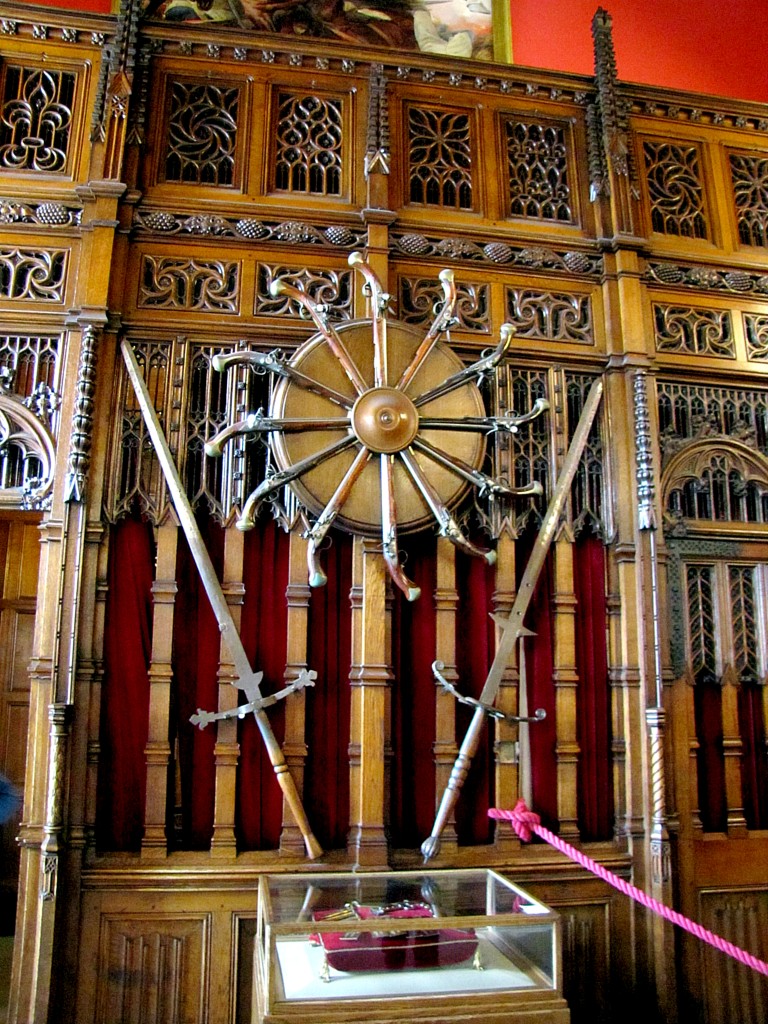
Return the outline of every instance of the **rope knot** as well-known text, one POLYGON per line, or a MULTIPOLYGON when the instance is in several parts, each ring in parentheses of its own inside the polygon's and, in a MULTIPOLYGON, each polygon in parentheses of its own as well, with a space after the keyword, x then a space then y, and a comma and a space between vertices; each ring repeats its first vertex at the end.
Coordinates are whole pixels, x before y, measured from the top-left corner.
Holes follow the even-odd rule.
POLYGON ((524 799, 520 798, 512 810, 492 809, 488 810, 488 816, 494 819, 509 821, 519 839, 524 842, 530 841, 533 833, 540 824, 540 816, 528 809, 524 799))

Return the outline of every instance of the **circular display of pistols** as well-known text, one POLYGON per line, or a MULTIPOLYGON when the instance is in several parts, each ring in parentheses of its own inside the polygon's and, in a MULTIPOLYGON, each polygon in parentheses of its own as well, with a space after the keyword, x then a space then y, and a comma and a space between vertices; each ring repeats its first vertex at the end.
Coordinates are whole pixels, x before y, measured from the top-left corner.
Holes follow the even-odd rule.
POLYGON ((288 484, 314 520, 308 532, 309 582, 315 587, 327 581, 317 553, 332 524, 358 535, 381 536, 384 556, 390 575, 410 601, 419 596, 419 589, 408 579, 399 560, 397 534, 435 524, 441 534, 466 551, 493 564, 495 553, 478 548, 466 536, 451 512, 471 487, 484 494, 538 493, 538 484, 517 491, 481 472, 488 433, 516 430, 519 423, 541 414, 547 405, 541 400, 525 415, 502 417, 486 416, 478 385, 481 376, 492 372, 509 347, 514 329, 504 324, 498 346, 468 367, 440 338, 454 322, 456 291, 452 270, 440 272, 444 300, 426 333, 387 317, 388 296, 360 253, 353 253, 348 261, 362 273, 374 316, 336 327, 328 320, 326 308, 315 303, 309 295, 279 279, 271 284, 272 293, 285 295, 307 312, 319 330, 288 359, 276 353, 238 351, 215 357, 214 366, 221 370, 244 363, 279 376, 266 416, 261 410, 225 428, 205 446, 208 455, 220 455, 224 444, 238 434, 266 433, 275 469, 247 498, 238 525, 243 530, 253 526, 260 506, 288 484))

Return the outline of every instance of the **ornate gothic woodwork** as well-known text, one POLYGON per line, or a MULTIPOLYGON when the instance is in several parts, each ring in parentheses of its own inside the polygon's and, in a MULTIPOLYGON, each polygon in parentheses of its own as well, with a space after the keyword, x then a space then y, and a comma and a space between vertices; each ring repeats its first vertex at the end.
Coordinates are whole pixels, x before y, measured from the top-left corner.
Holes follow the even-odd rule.
POLYGON ((666 141, 644 140, 643 148, 653 230, 662 234, 698 239, 707 239, 709 234, 699 146, 673 143, 666 141))
MULTIPOLYGON (((596 14, 594 78, 296 35, 143 19, 141 4, 126 0, 117 19, 10 3, 0 19, 0 549, 6 564, 0 616, 0 754, 17 782, 28 715, 26 802, 21 822, 17 946, 9 1022, 251 1021, 250 974, 258 875, 303 867, 303 839, 266 761, 253 717, 237 719, 236 665, 211 614, 118 350, 125 339, 135 354, 248 657, 272 696, 314 669, 317 685, 283 699, 267 712, 329 867, 415 867, 466 727, 466 709, 435 683, 431 662, 466 696, 479 694, 593 380, 603 378, 604 406, 590 433, 527 618, 523 661, 504 670, 497 705, 510 717, 545 706, 548 718, 526 727, 507 720, 487 728, 454 816, 445 824, 439 866, 494 864, 561 910, 566 941, 565 988, 573 1022, 611 1021, 631 1003, 651 1023, 689 1016, 713 1024, 760 1024, 762 985, 718 955, 675 937, 576 867, 489 825, 485 811, 525 793, 550 826, 647 891, 764 957, 768 699, 764 609, 768 600, 768 278, 764 107, 619 82, 607 13, 596 14), (377 312, 389 315, 393 366, 401 369, 442 306, 446 267, 456 275, 457 304, 430 369, 429 386, 489 357, 508 321, 517 332, 494 377, 465 389, 459 413, 490 424, 488 436, 445 431, 443 451, 461 470, 449 495, 455 529, 474 549, 496 551, 495 568, 435 536, 433 508, 413 489, 397 503, 408 526, 387 553, 422 593, 413 605, 390 581, 382 558, 380 433, 381 407, 355 422, 378 467, 345 512, 366 537, 317 528, 340 483, 324 470, 305 482, 304 505, 281 483, 248 534, 235 528, 252 493, 329 439, 319 429, 266 441, 265 417, 329 417, 327 396, 287 383, 286 366, 352 396, 307 312, 308 300, 374 376, 370 329, 377 312), (362 251, 382 288, 354 279, 348 257, 362 251), (204 451, 218 433, 254 417, 214 458, 204 451), (230 715, 202 732, 189 720, 199 707, 230 715), (503 430, 500 426, 545 400, 548 414, 503 430), (318 556, 328 584, 309 588, 307 559, 318 556), (222 374, 216 367, 229 351, 254 357, 222 374), (539 497, 508 494, 536 483, 539 497)), ((396 410, 411 425, 414 390, 396 410)))

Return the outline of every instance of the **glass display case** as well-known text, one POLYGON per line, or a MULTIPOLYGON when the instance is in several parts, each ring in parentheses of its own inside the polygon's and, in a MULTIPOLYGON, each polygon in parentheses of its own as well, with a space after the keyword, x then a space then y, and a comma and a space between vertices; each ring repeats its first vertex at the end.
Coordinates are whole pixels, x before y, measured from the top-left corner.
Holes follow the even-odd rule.
POLYGON ((484 869, 438 871, 268 875, 260 879, 253 1013, 254 1024, 281 1024, 301 1019, 312 1022, 371 1021, 463 1021, 523 1021, 529 1018, 547 1024, 568 1024, 569 1014, 561 993, 559 916, 497 872, 484 869))

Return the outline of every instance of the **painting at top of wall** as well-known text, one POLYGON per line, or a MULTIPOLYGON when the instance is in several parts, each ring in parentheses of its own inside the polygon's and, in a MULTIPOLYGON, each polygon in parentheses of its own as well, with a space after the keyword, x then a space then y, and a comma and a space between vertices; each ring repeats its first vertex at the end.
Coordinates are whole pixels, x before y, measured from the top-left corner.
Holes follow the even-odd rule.
MULTIPOLYGON (((169 21, 229 24, 258 31, 323 38, 353 44, 374 45, 464 58, 494 60, 494 41, 492 0, 297 0, 166 0, 159 4, 150 0, 147 8, 156 17, 169 21)), ((497 43, 496 60, 505 58, 497 43)))

